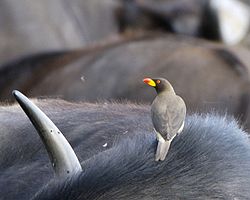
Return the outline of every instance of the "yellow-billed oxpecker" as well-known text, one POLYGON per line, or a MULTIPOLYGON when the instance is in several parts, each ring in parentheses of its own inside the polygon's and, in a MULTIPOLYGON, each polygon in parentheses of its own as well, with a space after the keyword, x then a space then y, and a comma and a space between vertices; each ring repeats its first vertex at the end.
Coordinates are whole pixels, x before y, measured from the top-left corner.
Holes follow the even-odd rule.
POLYGON ((176 135, 182 132, 184 125, 186 113, 186 107, 185 103, 181 97, 175 94, 175 92, 172 86, 166 79, 160 78, 146 78, 142 80, 147 84, 155 88, 156 89, 157 95, 153 102, 151 106, 151 115, 154 128, 156 132, 158 143, 157 147, 155 160, 157 161, 161 160, 162 161, 164 160, 167 154, 172 141, 176 135))

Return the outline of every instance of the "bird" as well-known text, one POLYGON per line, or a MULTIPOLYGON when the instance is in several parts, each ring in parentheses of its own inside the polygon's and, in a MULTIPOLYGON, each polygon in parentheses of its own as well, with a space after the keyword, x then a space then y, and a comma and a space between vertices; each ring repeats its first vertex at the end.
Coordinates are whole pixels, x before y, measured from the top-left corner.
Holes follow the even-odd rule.
POLYGON ((143 82, 155 88, 157 95, 153 101, 151 105, 151 115, 152 121, 158 142, 155 157, 155 161, 164 161, 166 157, 172 141, 176 135, 180 134, 183 130, 185 122, 186 112, 186 106, 184 100, 179 96, 175 92, 170 82, 163 78, 143 78, 143 82))

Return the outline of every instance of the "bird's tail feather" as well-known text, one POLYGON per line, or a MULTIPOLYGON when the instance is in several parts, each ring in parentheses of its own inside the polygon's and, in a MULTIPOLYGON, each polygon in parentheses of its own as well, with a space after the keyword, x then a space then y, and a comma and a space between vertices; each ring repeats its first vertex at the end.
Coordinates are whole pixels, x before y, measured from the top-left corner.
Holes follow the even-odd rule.
POLYGON ((167 141, 162 142, 164 141, 158 141, 157 149, 156 151, 155 160, 157 161, 161 160, 161 161, 165 160, 166 157, 171 143, 171 141, 169 141, 165 140, 167 141))

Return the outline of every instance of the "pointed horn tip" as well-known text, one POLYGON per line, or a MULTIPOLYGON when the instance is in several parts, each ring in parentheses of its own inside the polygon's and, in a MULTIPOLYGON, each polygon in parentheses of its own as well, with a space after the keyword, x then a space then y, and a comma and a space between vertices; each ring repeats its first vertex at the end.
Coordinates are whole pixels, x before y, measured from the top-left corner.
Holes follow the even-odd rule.
POLYGON ((16 99, 20 93, 21 94, 18 90, 14 90, 13 89, 12 94, 16 99))
POLYGON ((13 90, 12 93, 12 94, 16 100, 19 104, 25 101, 27 97, 23 94, 17 90, 13 90))
POLYGON ((17 90, 13 90, 12 93, 12 94, 20 106, 21 106, 21 108, 25 101, 26 103, 25 104, 30 101, 26 96, 17 90))

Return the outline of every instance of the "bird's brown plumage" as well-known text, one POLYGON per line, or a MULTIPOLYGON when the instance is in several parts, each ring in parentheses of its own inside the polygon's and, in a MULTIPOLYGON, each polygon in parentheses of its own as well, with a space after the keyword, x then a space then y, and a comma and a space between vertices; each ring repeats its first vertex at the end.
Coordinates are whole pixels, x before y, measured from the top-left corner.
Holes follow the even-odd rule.
POLYGON ((177 134, 181 132, 184 126, 185 119, 186 113, 186 107, 185 103, 181 97, 175 94, 174 90, 170 83, 166 79, 160 78, 153 79, 147 78, 143 81, 151 86, 155 88, 157 92, 157 95, 152 104, 151 109, 151 115, 154 128, 157 133, 158 145, 156 155, 156 160, 164 160, 166 156, 172 140, 177 134))
POLYGON ((162 93, 158 95, 157 96, 154 100, 151 107, 151 115, 153 124, 156 131, 161 134, 164 139, 169 140, 170 140, 179 132, 183 125, 185 119, 186 113, 186 107, 184 102, 181 97, 178 96, 174 94, 165 92, 167 93, 162 93))

